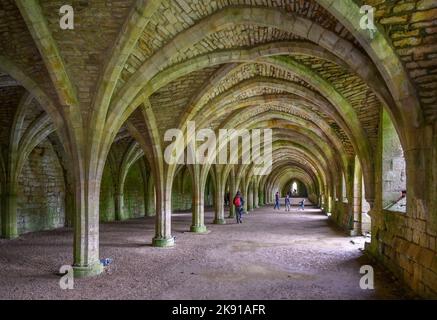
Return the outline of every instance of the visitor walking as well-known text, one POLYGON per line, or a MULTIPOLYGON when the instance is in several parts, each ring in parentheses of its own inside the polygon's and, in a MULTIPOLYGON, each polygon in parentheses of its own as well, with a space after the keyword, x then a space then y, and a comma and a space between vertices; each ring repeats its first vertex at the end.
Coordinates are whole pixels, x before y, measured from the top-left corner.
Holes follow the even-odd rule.
POLYGON ((290 211, 291 205, 290 197, 288 193, 287 194, 285 198, 285 211, 290 211))
POLYGON ((304 212, 304 207, 305 199, 302 199, 299 203, 300 207, 299 205, 299 209, 303 210, 304 212))
POLYGON ((279 196, 279 192, 276 192, 275 197, 275 203, 274 210, 277 209, 279 210, 280 208, 279 196))
POLYGON ((237 224, 243 223, 242 222, 242 216, 243 212, 244 200, 242 196, 241 195, 240 191, 237 191, 236 195, 233 200, 233 203, 235 207, 235 209, 237 224))

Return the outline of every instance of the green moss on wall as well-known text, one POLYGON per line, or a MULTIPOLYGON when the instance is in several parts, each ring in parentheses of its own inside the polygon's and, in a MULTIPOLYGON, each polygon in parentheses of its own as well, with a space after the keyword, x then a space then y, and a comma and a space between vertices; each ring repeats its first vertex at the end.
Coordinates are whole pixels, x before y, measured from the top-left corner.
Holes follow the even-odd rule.
POLYGON ((104 222, 113 221, 115 220, 115 203, 114 196, 115 194, 112 173, 108 164, 107 164, 104 169, 102 178, 101 182, 100 199, 100 221, 104 222))

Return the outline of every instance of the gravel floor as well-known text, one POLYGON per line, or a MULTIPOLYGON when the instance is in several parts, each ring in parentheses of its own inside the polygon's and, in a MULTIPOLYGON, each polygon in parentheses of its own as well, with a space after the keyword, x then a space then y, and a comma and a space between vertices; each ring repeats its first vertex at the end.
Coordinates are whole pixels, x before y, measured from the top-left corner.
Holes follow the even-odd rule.
POLYGON ((13 241, 0 240, 0 299, 218 299, 222 300, 255 299, 401 299, 406 297, 405 293, 395 284, 390 276, 375 266, 375 290, 363 290, 359 288, 360 266, 370 263, 360 250, 363 246, 364 237, 347 238, 328 224, 327 218, 316 209, 307 209, 305 213, 294 211, 288 213, 275 211, 270 206, 253 211, 244 217, 244 224, 237 225, 234 220, 228 219, 228 225, 212 225, 213 215, 210 211, 205 214, 209 234, 198 235, 187 232, 191 221, 191 214, 173 214, 173 233, 176 237, 176 248, 155 248, 150 245, 154 232, 154 218, 142 218, 128 221, 102 224, 100 232, 100 258, 111 257, 114 261, 101 276, 85 279, 76 279, 74 290, 60 290, 58 273, 61 265, 72 262, 72 230, 65 229, 27 234, 13 241))

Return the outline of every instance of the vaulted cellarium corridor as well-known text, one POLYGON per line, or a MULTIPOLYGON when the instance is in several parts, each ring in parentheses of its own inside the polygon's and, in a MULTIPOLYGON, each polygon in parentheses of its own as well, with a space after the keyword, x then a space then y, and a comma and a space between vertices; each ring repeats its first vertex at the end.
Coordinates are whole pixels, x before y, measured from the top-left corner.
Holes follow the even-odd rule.
POLYGON ((437 299, 437 1, 431 0, 43 0, 0 0, 0 299, 384 299, 437 299))

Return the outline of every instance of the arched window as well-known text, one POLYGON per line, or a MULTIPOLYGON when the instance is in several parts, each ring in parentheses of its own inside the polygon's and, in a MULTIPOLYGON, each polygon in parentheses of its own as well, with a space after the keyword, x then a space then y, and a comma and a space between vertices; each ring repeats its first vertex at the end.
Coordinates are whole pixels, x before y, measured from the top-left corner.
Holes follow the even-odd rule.
POLYGON ((365 187, 364 180, 362 177, 362 192, 361 213, 361 220, 360 218, 361 224, 361 231, 363 235, 370 234, 371 230, 371 218, 368 213, 370 210, 370 205, 367 201, 365 197, 365 187))
POLYGON ((292 184, 291 191, 292 189, 292 195, 297 195, 299 194, 298 185, 296 181, 295 180, 292 184))
POLYGON ((383 191, 382 198, 383 208, 387 210, 402 212, 406 212, 406 164, 403 150, 396 130, 387 112, 384 109, 382 120, 382 187, 383 191))

